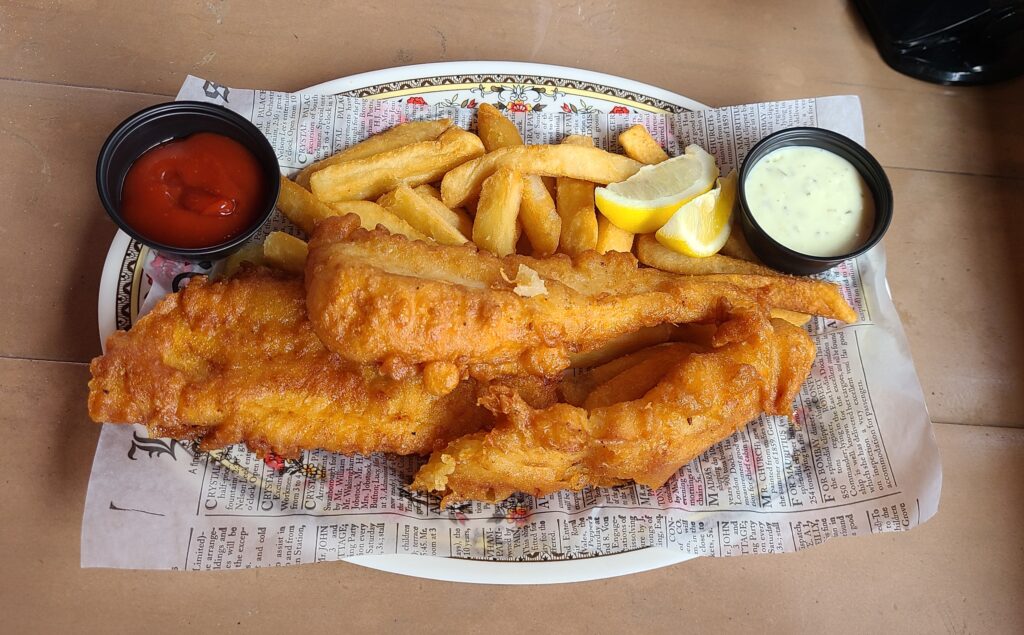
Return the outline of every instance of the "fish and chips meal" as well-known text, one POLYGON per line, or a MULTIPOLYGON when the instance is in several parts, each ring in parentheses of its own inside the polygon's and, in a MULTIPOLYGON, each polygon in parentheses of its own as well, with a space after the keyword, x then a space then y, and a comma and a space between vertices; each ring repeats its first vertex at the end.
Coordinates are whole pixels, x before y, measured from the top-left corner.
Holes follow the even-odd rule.
POLYGON ((713 156, 695 145, 670 158, 643 126, 630 127, 618 137, 624 155, 597 148, 589 137, 571 135, 552 145, 525 145, 515 125, 488 103, 479 107, 475 134, 444 119, 403 123, 281 179, 277 207, 305 237, 272 231, 259 251, 243 250, 229 257, 221 279, 194 278, 180 291, 164 298, 128 331, 115 332, 91 367, 89 413, 96 422, 145 424, 151 435, 194 441, 205 451, 240 443, 258 454, 296 457, 306 449, 365 454, 380 452, 428 457, 409 487, 439 497, 443 506, 470 500, 496 502, 520 492, 540 497, 561 490, 636 482, 656 489, 687 463, 762 414, 789 416, 817 352, 804 326, 813 316, 852 323, 858 316, 832 283, 778 272, 758 262, 732 217, 737 194, 736 173, 720 175, 713 156))

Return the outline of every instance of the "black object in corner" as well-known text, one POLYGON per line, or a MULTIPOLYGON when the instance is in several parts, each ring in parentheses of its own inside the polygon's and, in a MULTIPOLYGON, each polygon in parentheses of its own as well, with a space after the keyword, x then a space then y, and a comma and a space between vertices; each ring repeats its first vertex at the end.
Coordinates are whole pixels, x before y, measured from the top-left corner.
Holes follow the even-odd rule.
POLYGON ((944 84, 978 84, 991 83, 1024 74, 1024 0, 854 0, 885 62, 897 71, 922 80, 944 84))

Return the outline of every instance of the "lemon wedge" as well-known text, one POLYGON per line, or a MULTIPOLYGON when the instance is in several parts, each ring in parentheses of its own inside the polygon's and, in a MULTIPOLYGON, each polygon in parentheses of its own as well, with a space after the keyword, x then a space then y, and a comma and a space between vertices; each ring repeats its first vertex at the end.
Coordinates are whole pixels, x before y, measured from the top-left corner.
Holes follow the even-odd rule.
POLYGON ((684 154, 657 164, 643 167, 627 180, 595 189, 595 202, 601 212, 611 223, 624 230, 635 233, 651 233, 664 225, 676 210, 689 201, 711 189, 719 173, 714 157, 695 144, 685 148, 684 154))
POLYGON ((727 176, 718 179, 715 188, 687 202, 675 212, 664 226, 656 232, 655 236, 658 242, 673 250, 692 257, 708 257, 718 252, 725 244, 730 234, 731 218, 736 198, 737 184, 737 176, 734 169, 727 176))

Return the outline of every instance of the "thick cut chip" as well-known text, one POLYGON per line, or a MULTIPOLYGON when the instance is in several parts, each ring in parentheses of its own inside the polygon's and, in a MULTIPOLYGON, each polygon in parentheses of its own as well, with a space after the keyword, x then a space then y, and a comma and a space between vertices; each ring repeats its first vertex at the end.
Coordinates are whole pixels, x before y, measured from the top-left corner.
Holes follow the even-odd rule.
POLYGON ((532 255, 536 257, 550 256, 557 250, 561 232, 562 221, 557 211, 555 202, 541 178, 533 174, 523 177, 523 195, 519 212, 524 231, 532 247, 532 255))
POLYGON ((606 253, 610 251, 631 252, 633 246, 635 235, 614 225, 604 215, 598 215, 598 233, 596 246, 596 250, 600 253, 606 253))
MULTIPOLYGON (((523 196, 519 213, 519 220, 530 244, 534 256, 543 257, 553 254, 557 249, 561 227, 561 220, 555 208, 554 198, 549 192, 541 177, 536 175, 525 175, 523 186, 523 196)), ((489 104, 482 104, 478 110, 478 132, 488 152, 507 147, 522 146, 524 142, 516 126, 496 108, 489 104)))
POLYGON ((296 183, 308 189, 311 175, 317 171, 336 164, 365 158, 418 142, 434 140, 453 125, 450 119, 434 120, 409 122, 397 125, 350 147, 336 153, 303 169, 296 177, 296 183))
POLYGON ((674 251, 658 242, 653 234, 643 234, 637 241, 637 258, 644 264, 664 270, 687 275, 735 274, 780 275, 780 272, 758 264, 718 254, 706 257, 693 257, 674 251))
POLYGON ((501 148, 513 146, 522 146, 524 142, 515 124, 501 114, 499 110, 491 104, 483 103, 478 108, 477 130, 486 151, 491 152, 501 148))
MULTIPOLYGON (((571 256, 577 255, 585 251, 596 249, 598 240, 598 225, 594 200, 595 183, 568 177, 558 177, 557 182, 556 208, 562 222, 562 230, 559 243, 559 250, 571 256)), ((589 137, 570 135, 563 140, 563 144, 582 147, 593 147, 593 140, 589 137)))
POLYGON ((441 202, 440 193, 437 189, 430 185, 421 185, 413 190, 424 199, 429 206, 442 218, 448 223, 458 229, 460 233, 468 238, 471 237, 472 227, 472 220, 465 210, 460 208, 450 209, 441 202))
POLYGON ((336 215, 339 213, 319 200, 310 192, 284 176, 280 176, 280 193, 276 204, 278 209, 294 224, 307 234, 312 234, 316 224, 325 218, 336 215))
POLYGON ((643 125, 638 124, 631 127, 619 135, 618 140, 626 155, 644 164, 653 165, 667 160, 669 156, 643 125))
POLYGON ((330 207, 336 212, 333 216, 343 216, 349 214, 354 214, 359 218, 360 226, 365 229, 373 229, 380 225, 393 234, 402 235, 414 240, 426 240, 427 236, 412 227, 404 220, 398 217, 394 213, 371 201, 344 201, 331 204, 330 207))
POLYGON ((276 231, 270 233, 264 241, 263 247, 264 259, 267 264, 290 273, 303 274, 308 250, 307 244, 302 240, 284 232, 276 231))
POLYGON ((473 241, 480 247, 500 256, 505 256, 515 253, 515 247, 518 239, 517 224, 517 217, 522 198, 523 182, 521 175, 511 170, 501 169, 496 172, 484 182, 473 226, 473 241))
POLYGON ((332 165, 316 172, 310 178, 311 191, 323 201, 365 200, 374 199, 401 185, 413 187, 438 180, 448 171, 483 154, 483 146, 478 136, 453 126, 435 140, 419 142, 361 159, 332 165))
MULTIPOLYGON (((380 205, 408 223, 415 229, 442 244, 457 245, 467 242, 467 238, 444 216, 429 202, 430 198, 421 196, 407 186, 401 186, 381 197, 378 201, 380 205)), ((451 212, 446 207, 445 212, 451 212)))
POLYGON ((561 144, 549 145, 514 146, 499 149, 459 166, 446 174, 442 181, 441 191, 444 202, 450 207, 460 206, 477 196, 484 180, 498 169, 503 167, 527 174, 556 177, 568 177, 603 184, 624 181, 635 173, 643 166, 632 159, 596 148, 561 144))
POLYGON ((280 192, 277 204, 278 209, 294 224, 306 233, 311 235, 317 223, 328 217, 340 216, 351 213, 359 217, 361 226, 366 229, 373 229, 380 224, 392 233, 400 234, 413 239, 424 239, 425 235, 416 230, 403 220, 374 202, 362 201, 351 201, 332 204, 325 204, 299 185, 282 176, 280 192))

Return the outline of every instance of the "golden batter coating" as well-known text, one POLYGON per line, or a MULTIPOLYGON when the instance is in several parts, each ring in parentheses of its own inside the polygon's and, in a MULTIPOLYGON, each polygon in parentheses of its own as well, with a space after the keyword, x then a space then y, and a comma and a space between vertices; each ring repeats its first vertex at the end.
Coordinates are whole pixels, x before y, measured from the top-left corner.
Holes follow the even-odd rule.
POLYGON ((815 347, 805 331, 779 320, 747 340, 711 350, 694 344, 668 344, 614 363, 617 373, 590 391, 582 407, 561 403, 542 409, 531 408, 512 388, 495 386, 486 390, 481 402, 499 418, 492 430, 470 434, 435 452, 414 478, 413 488, 443 495, 443 505, 468 500, 499 501, 519 491, 539 497, 563 489, 579 490, 587 486, 611 486, 630 480, 656 488, 664 483, 681 467, 762 413, 790 415, 792 403, 813 362, 815 347), (612 394, 628 400, 610 403, 612 394))
POLYGON ((465 375, 486 380, 503 375, 556 376, 570 365, 570 354, 593 350, 618 336, 662 323, 730 322, 719 343, 745 338, 758 329, 767 312, 758 300, 759 289, 639 268, 635 258, 625 253, 585 253, 573 260, 564 255, 541 259, 518 255, 500 258, 469 245, 449 246, 411 240, 379 230, 361 230, 354 217, 324 219, 310 243, 306 269, 307 304, 314 328, 326 346, 355 363, 380 363, 400 377, 403 368, 434 362, 452 363, 465 375))
MULTIPOLYGON (((440 397, 427 390, 420 374, 397 381, 382 375, 375 366, 355 364, 330 352, 318 339, 307 319, 302 281, 263 269, 245 271, 232 279, 215 282, 196 277, 181 292, 167 296, 128 332, 117 332, 108 339, 106 354, 92 361, 88 412, 96 422, 145 423, 152 435, 198 440, 205 450, 242 442, 260 453, 271 450, 285 456, 296 456, 301 450, 319 448, 342 453, 368 453, 425 454, 490 423, 491 415, 476 405, 477 384, 471 381, 460 381, 446 394, 440 397)), ((536 403, 544 403, 545 390, 534 390, 536 403)))

